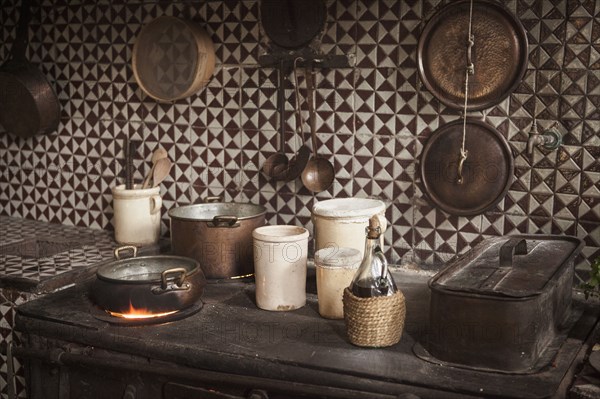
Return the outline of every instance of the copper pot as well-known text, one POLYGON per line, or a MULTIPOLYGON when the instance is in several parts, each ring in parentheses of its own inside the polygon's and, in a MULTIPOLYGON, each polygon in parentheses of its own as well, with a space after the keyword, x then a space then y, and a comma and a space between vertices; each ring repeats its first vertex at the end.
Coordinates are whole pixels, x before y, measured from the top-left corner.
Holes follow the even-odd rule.
POLYGON ((254 274, 252 231, 256 228, 264 225, 266 209, 262 206, 246 203, 240 203, 212 202, 185 206, 174 208, 168 212, 171 219, 171 243, 173 254, 193 258, 199 262, 200 266, 207 278, 227 278, 254 274))
POLYGON ((115 256, 117 260, 101 267, 97 270, 96 279, 93 284, 91 293, 93 301, 104 310, 119 313, 129 313, 132 309, 143 310, 154 313, 161 313, 175 311, 187 308, 198 301, 206 284, 206 280, 197 261, 180 256, 162 255, 136 257, 136 247, 124 246, 115 250, 115 256), (120 254, 127 249, 133 249, 133 257, 121 259, 120 254))

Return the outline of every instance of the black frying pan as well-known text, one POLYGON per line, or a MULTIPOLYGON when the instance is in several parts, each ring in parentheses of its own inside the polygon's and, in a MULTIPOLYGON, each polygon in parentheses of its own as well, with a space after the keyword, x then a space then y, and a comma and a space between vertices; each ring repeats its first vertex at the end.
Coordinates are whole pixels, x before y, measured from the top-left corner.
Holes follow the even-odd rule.
POLYGON ((262 26, 272 43, 284 49, 297 49, 307 45, 323 30, 326 20, 326 6, 324 0, 261 0, 260 9, 262 26))
POLYGON ((56 130, 59 121, 60 111, 58 99, 52 87, 42 73, 33 65, 28 62, 25 54, 28 44, 28 26, 30 15, 28 0, 22 0, 21 10, 16 39, 11 51, 10 58, 0 68, 0 123, 7 132, 23 137, 28 137, 38 134, 49 133, 56 130))

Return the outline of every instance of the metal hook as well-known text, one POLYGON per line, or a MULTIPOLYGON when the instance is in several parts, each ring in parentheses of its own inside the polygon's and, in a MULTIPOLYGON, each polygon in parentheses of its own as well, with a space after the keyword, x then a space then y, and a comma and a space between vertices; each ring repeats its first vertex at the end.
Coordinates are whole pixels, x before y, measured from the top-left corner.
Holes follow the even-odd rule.
POLYGON ((463 169, 464 163, 468 156, 468 150, 464 149, 466 150, 461 149, 460 154, 460 159, 458 165, 458 174, 457 183, 462 185, 464 181, 462 173, 463 169))
POLYGON ((474 65, 472 61, 472 48, 475 44, 474 39, 474 35, 470 35, 469 40, 468 38, 467 55, 467 72, 471 75, 475 74, 474 73, 474 65))

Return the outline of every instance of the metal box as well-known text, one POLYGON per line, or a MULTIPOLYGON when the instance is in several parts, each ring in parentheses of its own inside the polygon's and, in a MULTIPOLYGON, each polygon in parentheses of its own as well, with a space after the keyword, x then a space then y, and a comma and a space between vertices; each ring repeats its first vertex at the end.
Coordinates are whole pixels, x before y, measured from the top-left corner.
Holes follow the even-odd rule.
POLYGON ((546 348, 557 336, 570 313, 574 267, 574 259, 584 245, 581 239, 568 236, 540 235, 519 235, 492 238, 483 241, 472 250, 447 266, 429 281, 431 292, 430 315, 430 332, 426 346, 431 355, 442 361, 483 369, 510 372, 528 372, 540 366, 538 361, 546 348))

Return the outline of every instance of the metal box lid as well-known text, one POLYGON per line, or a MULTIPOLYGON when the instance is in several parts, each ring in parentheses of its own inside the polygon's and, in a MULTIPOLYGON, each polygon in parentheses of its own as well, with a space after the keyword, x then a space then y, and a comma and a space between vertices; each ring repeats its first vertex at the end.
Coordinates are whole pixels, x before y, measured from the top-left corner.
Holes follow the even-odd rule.
POLYGON ((546 235, 516 235, 510 236, 496 237, 484 240, 468 253, 452 262, 444 269, 431 279, 429 283, 431 289, 457 291, 490 296, 501 296, 519 298, 528 297, 540 294, 561 268, 570 265, 583 246, 583 240, 570 236, 546 235))

